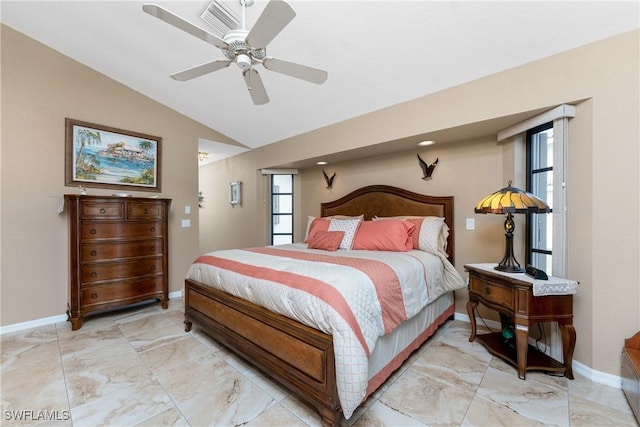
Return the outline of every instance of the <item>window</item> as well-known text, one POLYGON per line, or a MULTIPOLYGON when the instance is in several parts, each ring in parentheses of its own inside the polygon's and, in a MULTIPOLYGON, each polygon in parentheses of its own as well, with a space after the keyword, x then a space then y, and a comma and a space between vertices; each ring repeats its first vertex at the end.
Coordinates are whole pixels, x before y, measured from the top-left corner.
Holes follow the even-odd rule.
POLYGON ((562 104, 548 111, 519 123, 498 133, 498 142, 514 137, 520 139, 526 147, 526 154, 528 171, 526 189, 547 202, 554 209, 552 214, 537 214, 528 219, 527 229, 532 231, 527 232, 526 262, 534 265, 558 277, 564 277, 566 270, 566 249, 567 213, 566 209, 567 173, 568 122, 576 115, 576 107, 568 104, 562 104), (532 144, 526 143, 531 137, 532 144))
MULTIPOLYGON (((527 177, 526 189, 547 202, 554 212, 546 214, 534 214, 527 218, 527 229, 526 262, 544 270, 551 275, 562 277, 566 274, 567 197, 567 159, 569 119, 576 116, 576 107, 568 104, 563 104, 537 116, 528 119, 498 133, 498 141, 514 137, 521 139, 520 135, 525 136, 527 177)), ((557 325, 553 322, 550 331, 550 344, 548 348, 548 354, 557 360, 563 360, 562 341, 557 325)))
POLYGON ((270 174, 271 182, 271 244, 276 245, 293 243, 293 175, 289 174, 270 174))
MULTIPOLYGON (((527 182, 526 186, 528 191, 543 200, 553 209, 554 175, 553 177, 554 151, 553 145, 554 137, 553 122, 549 122, 529 130, 526 135, 527 182)), ((544 214, 531 214, 527 216, 526 253, 526 263, 543 270, 550 276, 553 272, 552 254, 553 242, 553 212, 544 214)))

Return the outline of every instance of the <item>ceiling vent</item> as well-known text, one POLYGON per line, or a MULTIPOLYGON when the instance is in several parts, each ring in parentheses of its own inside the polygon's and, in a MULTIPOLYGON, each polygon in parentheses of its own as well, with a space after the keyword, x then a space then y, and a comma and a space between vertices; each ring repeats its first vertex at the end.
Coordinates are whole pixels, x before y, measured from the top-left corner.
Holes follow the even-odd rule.
POLYGON ((235 30, 239 29, 241 24, 239 16, 242 12, 241 5, 237 0, 231 1, 213 0, 204 10, 200 16, 201 18, 215 29, 223 36, 231 30, 235 30))

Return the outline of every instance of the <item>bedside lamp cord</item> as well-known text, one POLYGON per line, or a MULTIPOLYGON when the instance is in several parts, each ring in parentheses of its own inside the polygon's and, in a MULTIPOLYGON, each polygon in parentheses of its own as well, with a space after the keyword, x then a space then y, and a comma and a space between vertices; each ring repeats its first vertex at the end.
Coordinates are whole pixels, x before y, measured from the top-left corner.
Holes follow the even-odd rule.
MULTIPOLYGON (((535 346, 538 351, 546 354, 546 351, 540 348, 539 344, 541 340, 546 350, 548 347, 546 340, 546 336, 543 328, 540 322, 538 322, 537 325, 539 333, 538 337, 535 341, 535 346)), ((480 319, 486 328, 491 332, 496 332, 491 329, 487 324, 485 320, 480 313, 477 308, 474 308, 474 312, 480 319)))

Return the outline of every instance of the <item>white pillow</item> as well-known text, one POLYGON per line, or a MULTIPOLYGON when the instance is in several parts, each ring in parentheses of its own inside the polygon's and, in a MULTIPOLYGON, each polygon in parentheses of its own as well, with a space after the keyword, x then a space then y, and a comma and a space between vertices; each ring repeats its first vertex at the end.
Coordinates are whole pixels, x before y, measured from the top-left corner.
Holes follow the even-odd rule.
POLYGON ((422 222, 418 239, 419 249, 432 253, 440 252, 446 254, 446 239, 448 235, 448 226, 444 223, 444 218, 438 217, 425 217, 422 222))
POLYGON ((339 218, 333 217, 330 221, 328 231, 344 231, 345 234, 339 247, 341 249, 348 249, 348 250, 352 248, 354 238, 358 228, 363 219, 359 217, 349 219, 343 218, 339 218))

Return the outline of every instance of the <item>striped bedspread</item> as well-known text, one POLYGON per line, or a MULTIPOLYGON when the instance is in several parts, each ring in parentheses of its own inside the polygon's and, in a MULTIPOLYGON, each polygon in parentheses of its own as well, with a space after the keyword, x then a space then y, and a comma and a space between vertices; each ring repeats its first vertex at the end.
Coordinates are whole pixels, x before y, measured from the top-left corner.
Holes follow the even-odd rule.
POLYGON ((187 278, 209 285, 315 328, 333 336, 336 364, 338 390, 344 415, 348 418, 365 396, 367 385, 367 358, 374 348, 378 338, 393 331, 401 323, 414 315, 445 292, 465 287, 463 279, 446 259, 423 251, 397 252, 369 251, 327 251, 308 249, 306 244, 297 244, 217 251, 200 256, 189 269, 187 278))

